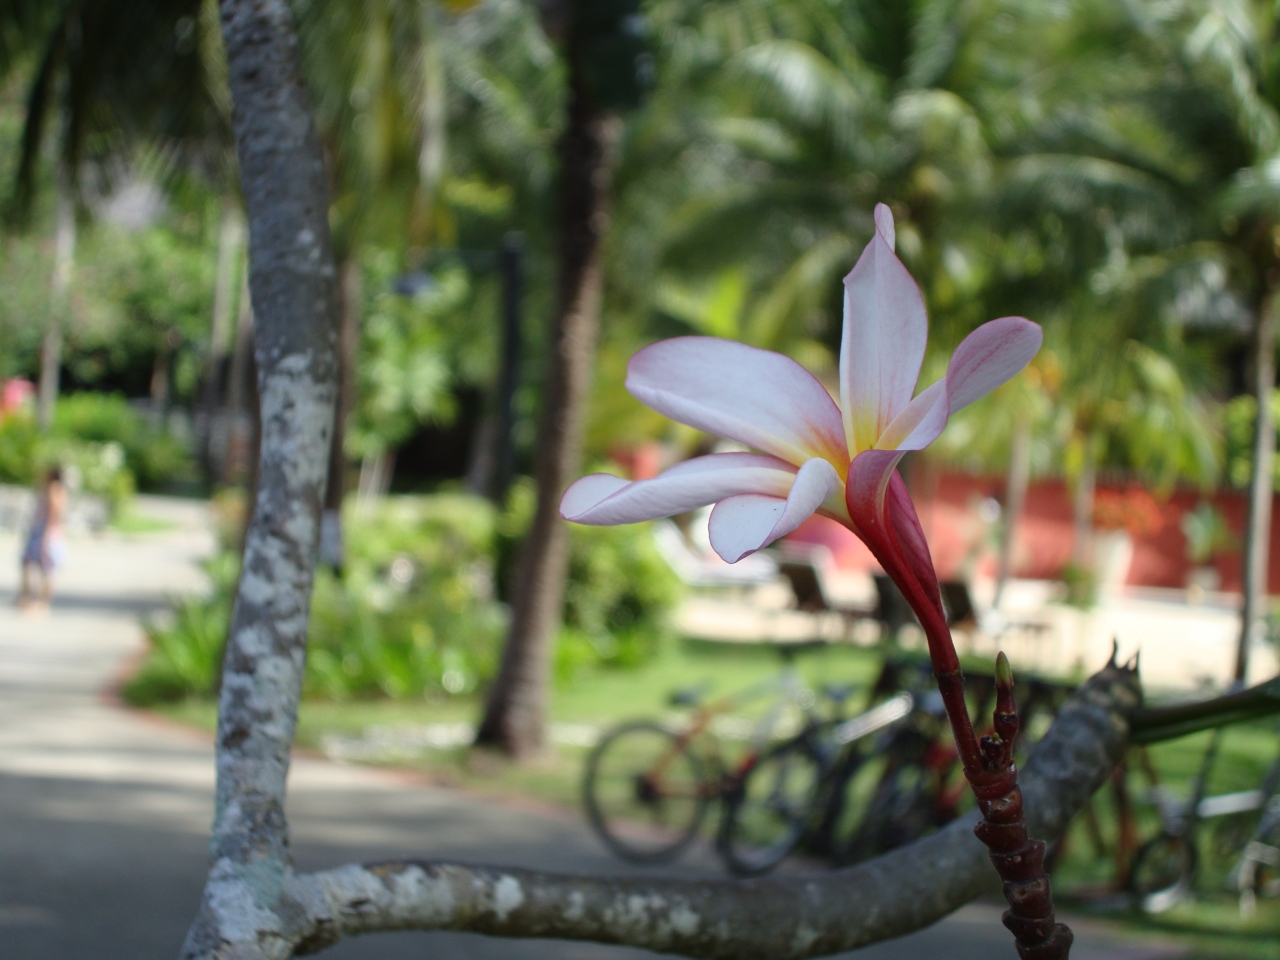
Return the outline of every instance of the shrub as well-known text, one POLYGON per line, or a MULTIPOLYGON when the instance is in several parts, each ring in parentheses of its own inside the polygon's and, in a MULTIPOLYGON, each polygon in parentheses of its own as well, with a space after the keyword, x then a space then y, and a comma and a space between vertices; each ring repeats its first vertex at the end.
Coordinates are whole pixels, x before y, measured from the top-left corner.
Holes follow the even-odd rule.
POLYGON ((1123 491, 1099 491, 1096 496, 1093 517, 1094 524, 1098 529, 1113 530, 1124 530, 1133 536, 1144 536, 1157 532, 1164 522, 1160 506, 1151 494, 1139 487, 1133 487, 1123 491))
POLYGON ((1238 541, 1221 512, 1208 502, 1202 501, 1194 510, 1187 513, 1182 518, 1181 527, 1187 542, 1187 559, 1194 565, 1208 564, 1217 556, 1232 550, 1238 546, 1238 541))
POLYGON ((123 451, 124 462, 142 490, 157 489, 189 473, 191 469, 190 453, 184 444, 169 432, 153 426, 119 394, 79 393, 60 398, 56 407, 52 432, 55 437, 95 443, 117 443, 123 451))
POLYGON ((65 469, 69 488, 104 497, 113 511, 134 493, 134 476, 126 467, 124 447, 114 440, 99 441, 56 433, 45 437, 40 436, 33 417, 18 412, 0 419, 0 481, 28 486, 34 485, 45 467, 57 465, 65 469))
MULTIPOLYGON (((614 527, 594 527, 570 525, 570 556, 564 608, 564 625, 558 639, 555 670, 563 678, 591 666, 634 667, 654 656, 671 632, 670 616, 683 591, 679 580, 661 557, 653 541, 649 523, 614 527)), ((532 517, 535 493, 530 483, 514 485, 508 510, 499 523, 501 568, 505 568, 502 583, 509 584, 517 546, 532 517)))
POLYGON ((390 498, 348 525, 347 562, 340 578, 324 570, 316 578, 306 684, 307 694, 333 699, 374 696, 405 698, 437 693, 460 694, 471 692, 495 671, 506 616, 493 597, 494 512, 488 502, 471 496, 446 494, 427 497, 390 498))
MULTIPOLYGON (((315 583, 304 689, 307 696, 337 700, 368 697, 405 698, 471 692, 494 671, 505 622, 504 610, 492 597, 493 510, 487 502, 470 496, 443 496, 387 499, 370 513, 349 517, 347 563, 341 577, 321 569, 315 583)), ((214 589, 208 597, 178 600, 165 624, 147 624, 153 650, 138 673, 125 687, 126 698, 138 704, 214 694, 232 604, 239 559, 227 550, 209 567, 214 589)))
MULTIPOLYGON (((304 695, 337 700, 372 697, 408 698, 472 693, 495 673, 506 624, 506 611, 495 595, 496 556, 511 557, 516 531, 522 531, 532 508, 532 489, 516 489, 512 509, 499 518, 487 500, 461 494, 387 498, 367 512, 348 514, 346 563, 341 575, 322 569, 315 580, 304 695)), ((563 678, 589 667, 638 665, 651 657, 670 633, 669 614, 679 595, 679 583, 655 549, 646 526, 573 529, 564 626, 557 649, 556 673, 563 678)), ((165 624, 147 624, 153 652, 124 691, 133 703, 143 703, 213 693, 235 585, 236 556, 228 550, 209 568, 214 587, 209 597, 178 601, 165 624)))
POLYGON ((205 565, 214 589, 209 596, 184 598, 176 601, 168 617, 148 619, 143 626, 152 647, 141 668, 124 686, 122 694, 128 702, 141 705, 176 701, 195 696, 211 696, 216 690, 222 654, 228 629, 233 595, 238 575, 238 559, 230 553, 220 553, 205 565))
POLYGON ((30 485, 34 483, 36 476, 39 436, 34 419, 26 415, 15 413, 0 418, 0 482, 30 485))

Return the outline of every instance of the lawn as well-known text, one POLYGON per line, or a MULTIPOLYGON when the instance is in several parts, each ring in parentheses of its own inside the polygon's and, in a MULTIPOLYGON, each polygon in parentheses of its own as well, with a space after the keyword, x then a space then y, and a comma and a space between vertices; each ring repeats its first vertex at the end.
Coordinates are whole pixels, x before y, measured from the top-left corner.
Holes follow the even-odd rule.
MULTIPOLYGON (((546 756, 530 766, 515 766, 488 755, 474 756, 456 742, 431 746, 432 732, 442 733, 445 741, 462 738, 461 724, 476 722, 483 704, 473 698, 442 698, 418 701, 304 701, 300 708, 297 742, 302 748, 334 754, 359 754, 362 759, 420 770, 440 782, 465 786, 485 792, 531 795, 550 802, 577 805, 581 764, 593 733, 627 719, 658 716, 679 717, 667 701, 674 690, 696 686, 712 698, 747 689, 777 676, 782 660, 770 645, 687 642, 669 644, 659 656, 638 669, 594 671, 559 681, 551 706, 553 744, 546 756)), ((881 665, 877 654, 861 648, 832 646, 802 651, 795 661, 806 682, 815 689, 829 683, 868 685, 881 665)), ((190 700, 155 708, 169 718, 212 731, 216 722, 216 705, 208 701, 190 700)), ((736 746, 735 735, 772 702, 767 689, 762 697, 735 708, 717 728, 728 733, 720 740, 731 757, 736 746)))

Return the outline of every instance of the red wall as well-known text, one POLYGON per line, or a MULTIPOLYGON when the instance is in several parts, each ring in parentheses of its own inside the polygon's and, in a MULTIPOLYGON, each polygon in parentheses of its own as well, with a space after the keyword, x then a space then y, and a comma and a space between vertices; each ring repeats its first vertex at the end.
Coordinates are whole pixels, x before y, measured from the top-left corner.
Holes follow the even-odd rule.
MULTIPOLYGON (((945 474, 918 485, 912 491, 940 577, 953 578, 975 567, 994 574, 995 549, 985 525, 977 518, 977 506, 984 497, 1001 497, 1004 479, 945 474)), ((1180 526, 1181 516, 1203 500, 1213 503, 1242 542, 1247 506, 1244 492, 1230 491, 1203 496, 1194 491, 1179 491, 1159 503, 1161 516, 1157 530, 1135 537, 1134 555, 1127 582, 1132 585, 1182 588, 1187 582, 1186 542, 1180 526)), ((1055 579, 1070 558, 1074 538, 1070 492, 1061 480, 1048 480, 1031 484, 1015 542, 1014 569, 1016 577, 1055 579)), ((814 517, 792 535, 792 539, 823 543, 832 549, 841 568, 866 569, 876 566, 868 551, 853 534, 831 521, 814 517)), ((1239 549, 1215 562, 1224 590, 1239 591, 1242 583, 1239 549)), ((1270 545, 1269 593, 1280 594, 1280 539, 1273 534, 1270 545)), ((1099 483, 1099 491, 1122 491, 1125 487, 1099 483)), ((1280 503, 1273 504, 1273 515, 1280 524, 1280 503)))
MULTIPOLYGON (((1136 537, 1134 555, 1127 581, 1130 585, 1184 587, 1188 570, 1185 538, 1181 529, 1181 517, 1204 499, 1212 503, 1223 515, 1232 531, 1243 541, 1247 504, 1244 492, 1226 491, 1204 496, 1195 491, 1176 491, 1166 500, 1160 501, 1161 520, 1156 530, 1136 537)), ((1061 479, 1032 483, 1015 542, 1014 569, 1017 576, 1033 578, 1053 578, 1069 560, 1074 539, 1070 493, 1061 479)), ((1000 496, 1003 480, 946 474, 918 502, 923 522, 938 555, 937 563, 959 567, 957 561, 975 540, 972 517, 976 503, 986 496, 1000 496)), ((1240 591, 1242 564, 1238 549, 1215 562, 1224 590, 1240 591)), ((1271 536, 1269 592, 1280 593, 1280 538, 1271 536)), ((1099 491, 1121 492, 1125 487, 1099 483, 1099 491)))

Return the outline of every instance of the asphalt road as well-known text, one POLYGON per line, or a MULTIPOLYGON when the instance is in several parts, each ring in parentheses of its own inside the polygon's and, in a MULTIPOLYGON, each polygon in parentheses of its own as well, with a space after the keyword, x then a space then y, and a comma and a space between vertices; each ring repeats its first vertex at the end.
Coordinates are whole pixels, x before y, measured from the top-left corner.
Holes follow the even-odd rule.
MULTIPOLYGON (((72 541, 69 561, 51 614, 39 620, 21 616, 12 608, 17 540, 0 535, 0 957, 27 960, 166 960, 175 956, 200 897, 213 783, 212 750, 207 738, 114 706, 106 692, 142 649, 137 617, 169 595, 201 584, 196 562, 211 546, 196 514, 173 509, 184 529, 132 539, 113 537, 72 541)), ((293 846, 301 869, 406 855, 568 870, 619 870, 574 815, 520 804, 503 805, 388 773, 303 758, 294 763, 289 802, 293 846)), ((646 951, 549 941, 502 941, 462 934, 396 933, 348 941, 323 954, 336 960, 576 960, 654 957, 646 951)), ((1014 960, 1016 955, 995 906, 977 905, 913 936, 847 955, 858 960, 1014 960)), ((1140 960, 1177 956, 1160 945, 1120 943, 1098 927, 1077 924, 1076 960, 1140 960)), ((708 859, 695 857, 685 872, 713 868, 708 859)))

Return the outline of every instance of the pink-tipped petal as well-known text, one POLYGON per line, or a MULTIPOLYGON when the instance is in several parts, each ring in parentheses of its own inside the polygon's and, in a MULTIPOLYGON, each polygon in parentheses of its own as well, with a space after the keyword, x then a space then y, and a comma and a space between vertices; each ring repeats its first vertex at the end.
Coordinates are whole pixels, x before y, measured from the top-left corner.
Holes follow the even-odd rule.
POLYGON ((720 501, 713 510, 709 519, 709 534, 712 547, 726 562, 735 562, 795 530, 819 508, 826 498, 840 489, 839 475, 828 461, 812 458, 801 467, 785 499, 755 494, 733 496, 720 501))
POLYGON ((923 359, 927 335, 927 317, 923 298, 913 278, 893 251, 894 229, 892 215, 882 204, 876 210, 877 232, 845 280, 844 323, 840 357, 841 405, 846 436, 851 453, 873 446, 886 428, 911 401, 923 359))
POLYGON ((626 387, 639 400, 666 416, 714 435, 734 440, 799 465, 814 456, 840 461, 847 458, 840 410, 820 382, 799 364, 785 356, 732 341, 706 337, 684 337, 658 342, 638 352, 629 363, 626 387))
POLYGON ((1021 371, 1037 353, 1044 338, 1040 326, 1022 317, 1005 317, 985 323, 963 340, 951 358, 946 376, 950 412, 954 413, 998 387, 1021 371))
POLYGON ((945 377, 918 394, 911 402, 885 429, 876 443, 878 449, 919 450, 927 446, 937 438, 945 427, 949 416, 949 409, 947 383, 945 377))
POLYGON ((652 479, 630 482, 605 474, 588 475, 572 484, 561 499, 561 517, 576 522, 591 525, 609 525, 630 523, 670 516, 713 503, 728 497, 746 493, 786 497, 796 475, 796 468, 777 458, 757 454, 727 453, 697 458, 678 464, 652 479))

